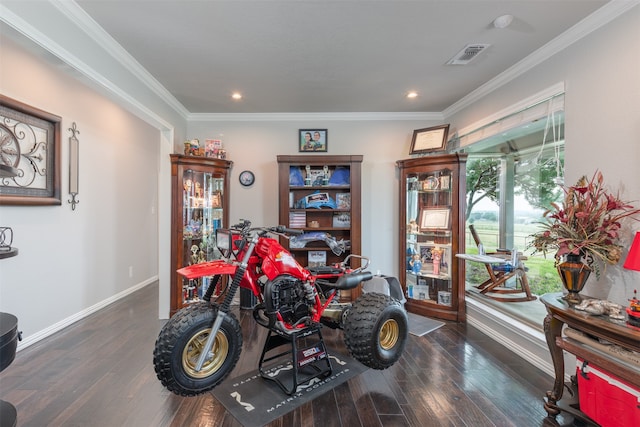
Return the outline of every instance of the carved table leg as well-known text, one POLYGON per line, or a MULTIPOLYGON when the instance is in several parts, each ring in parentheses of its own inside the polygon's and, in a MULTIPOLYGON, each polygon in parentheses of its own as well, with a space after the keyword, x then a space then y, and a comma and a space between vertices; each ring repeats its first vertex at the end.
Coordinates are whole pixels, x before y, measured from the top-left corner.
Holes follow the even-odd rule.
POLYGON ((555 417, 561 411, 557 406, 557 402, 562 398, 564 383, 564 365, 563 350, 556 345, 556 338, 561 336, 562 327, 564 323, 548 314, 545 318, 543 323, 546 341, 549 348, 554 368, 555 378, 553 389, 551 391, 547 391, 546 396, 545 409, 550 417, 555 417))

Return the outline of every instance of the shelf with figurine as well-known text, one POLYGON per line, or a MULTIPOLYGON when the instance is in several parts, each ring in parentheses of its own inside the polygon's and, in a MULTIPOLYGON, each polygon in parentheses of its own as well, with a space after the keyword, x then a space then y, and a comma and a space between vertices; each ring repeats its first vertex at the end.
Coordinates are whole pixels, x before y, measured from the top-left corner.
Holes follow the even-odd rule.
MULTIPOLYGON (((232 162, 218 158, 189 154, 190 155, 171 154, 172 184, 171 239, 172 243, 171 260, 171 271, 176 271, 180 268, 194 263, 216 259, 220 256, 215 247, 215 230, 223 227, 228 223, 227 212, 229 189, 228 177, 232 162)), ((185 305, 196 300, 206 287, 205 280, 191 281, 183 278, 176 273, 171 275, 170 316, 185 305)))
POLYGON ((187 156, 204 157, 222 159, 226 159, 226 151, 223 147, 222 140, 216 139, 205 139, 204 144, 200 142, 198 138, 184 141, 184 155, 187 156))
MULTIPOLYGON (((361 227, 360 223, 361 205, 361 155, 324 155, 310 154, 308 155, 277 155, 279 182, 279 222, 293 228, 303 230, 304 234, 293 239, 280 239, 283 246, 289 249, 296 258, 303 266, 317 263, 317 260, 309 258, 309 251, 326 251, 328 264, 339 262, 352 253, 361 254, 361 227), (339 255, 331 251, 330 245, 344 245, 345 251, 339 255)), ((358 291, 341 291, 340 300, 344 302, 352 300, 358 291)), ((360 262, 354 259, 352 267, 358 267, 360 262)))
POLYGON ((463 322, 466 318, 464 299, 464 264, 459 262, 453 255, 464 251, 464 207, 466 155, 457 153, 418 157, 397 161, 400 180, 400 227, 398 236, 400 253, 400 280, 406 294, 413 293, 406 305, 408 311, 425 316, 463 322), (425 300, 420 295, 428 295, 425 300))
POLYGON ((408 299, 430 304, 439 305, 450 307, 452 302, 451 296, 452 294, 451 278, 443 275, 439 276, 435 276, 431 274, 415 274, 411 272, 407 272, 407 288, 406 295, 408 299))

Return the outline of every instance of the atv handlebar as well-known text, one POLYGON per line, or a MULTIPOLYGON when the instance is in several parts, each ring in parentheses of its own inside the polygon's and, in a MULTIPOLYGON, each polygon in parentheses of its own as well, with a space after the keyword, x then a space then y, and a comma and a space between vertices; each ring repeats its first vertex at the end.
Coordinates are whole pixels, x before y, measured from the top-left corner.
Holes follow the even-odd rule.
POLYGON ((269 232, 278 234, 291 235, 300 235, 304 233, 304 231, 300 229, 294 229, 290 228, 280 225, 273 227, 251 227, 251 221, 243 219, 240 219, 239 223, 231 226, 231 229, 239 231, 244 234, 249 232, 253 230, 258 231, 269 232))
POLYGON ((277 233, 282 233, 292 235, 300 235, 304 233, 304 231, 300 229, 293 229, 285 227, 285 226, 280 225, 276 227, 275 226, 273 231, 277 233))

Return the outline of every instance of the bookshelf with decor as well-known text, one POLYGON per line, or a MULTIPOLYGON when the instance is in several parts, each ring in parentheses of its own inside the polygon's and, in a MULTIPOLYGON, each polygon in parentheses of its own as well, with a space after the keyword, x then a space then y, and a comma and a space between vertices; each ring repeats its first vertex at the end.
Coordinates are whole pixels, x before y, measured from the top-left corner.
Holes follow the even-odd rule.
MULTIPOLYGON (((288 249, 299 263, 304 266, 313 266, 330 265, 340 262, 349 254, 361 255, 361 173, 362 155, 279 155, 277 159, 279 174, 279 223, 290 228, 301 229, 306 234, 294 240, 281 239, 281 243, 288 249), (337 256, 321 238, 325 233, 344 243, 347 251, 337 256)), ((348 291, 342 291, 340 295, 341 302, 353 300, 358 296, 359 289, 348 291)), ((353 258, 350 263, 354 267, 360 266, 359 258, 353 258)))
POLYGON ((197 280, 188 280, 177 274, 177 270, 185 266, 218 258, 220 254, 215 246, 215 229, 228 226, 229 184, 228 176, 232 163, 228 160, 198 156, 171 154, 172 193, 171 234, 171 273, 170 312, 171 316, 182 307, 198 300, 206 290, 209 278, 205 277, 197 280))
POLYGON ((466 188, 466 154, 444 154, 427 156, 398 161, 400 183, 399 278, 408 301, 405 305, 408 311, 425 316, 463 322, 466 318, 464 297, 465 293, 465 281, 464 262, 454 256, 459 253, 465 253, 465 225, 464 212, 466 188))

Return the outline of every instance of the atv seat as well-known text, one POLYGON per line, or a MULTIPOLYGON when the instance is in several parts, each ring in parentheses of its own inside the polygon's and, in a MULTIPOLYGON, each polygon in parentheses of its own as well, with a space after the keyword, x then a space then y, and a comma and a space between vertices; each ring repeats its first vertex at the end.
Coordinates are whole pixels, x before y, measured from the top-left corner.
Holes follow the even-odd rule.
POLYGON ((319 266, 309 267, 308 269, 311 274, 315 276, 320 275, 334 275, 341 274, 344 270, 344 269, 332 266, 328 266, 324 265, 326 266, 319 266))
POLYGON ((355 272, 343 275, 331 286, 336 289, 343 290, 347 290, 352 289, 358 286, 361 282, 370 280, 373 278, 373 274, 369 271, 361 271, 359 272, 355 272))

